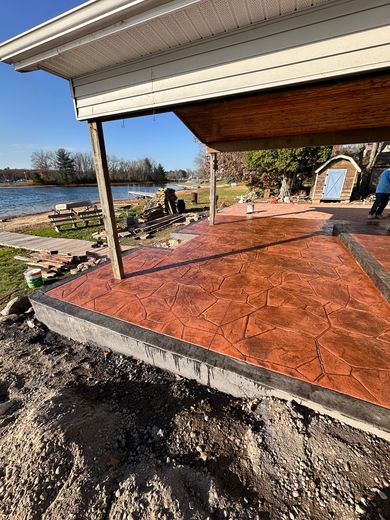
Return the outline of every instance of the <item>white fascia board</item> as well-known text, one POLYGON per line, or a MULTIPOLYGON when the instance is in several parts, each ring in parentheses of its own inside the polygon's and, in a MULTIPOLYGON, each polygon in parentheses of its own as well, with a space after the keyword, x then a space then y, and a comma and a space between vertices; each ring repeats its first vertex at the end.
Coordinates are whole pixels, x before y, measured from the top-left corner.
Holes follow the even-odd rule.
POLYGON ((123 19, 128 19, 132 14, 137 15, 156 7, 173 3, 168 0, 91 0, 81 5, 0 44, 0 60, 12 64, 50 49, 64 44, 76 38, 87 35, 115 24, 121 25, 123 19))
POLYGON ((173 0, 163 6, 158 7, 149 10, 143 13, 126 20, 119 22, 114 25, 65 44, 43 53, 38 54, 30 58, 15 63, 15 69, 19 71, 27 71, 36 68, 39 63, 46 60, 54 57, 62 53, 93 42, 100 39, 113 35, 119 32, 151 21, 157 18, 198 3, 203 0, 173 0))

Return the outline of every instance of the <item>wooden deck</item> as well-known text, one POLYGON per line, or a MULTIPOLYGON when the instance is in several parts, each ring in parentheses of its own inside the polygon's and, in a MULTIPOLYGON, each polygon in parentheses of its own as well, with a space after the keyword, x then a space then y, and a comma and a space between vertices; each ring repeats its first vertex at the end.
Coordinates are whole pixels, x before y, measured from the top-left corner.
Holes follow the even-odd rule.
POLYGON ((61 238, 43 237, 4 231, 0 231, 0 246, 3 246, 28 250, 33 251, 39 251, 56 250, 60 253, 65 254, 69 253, 76 256, 80 256, 85 255, 86 251, 94 251, 102 256, 107 254, 107 248, 92 249, 93 242, 85 240, 61 238))

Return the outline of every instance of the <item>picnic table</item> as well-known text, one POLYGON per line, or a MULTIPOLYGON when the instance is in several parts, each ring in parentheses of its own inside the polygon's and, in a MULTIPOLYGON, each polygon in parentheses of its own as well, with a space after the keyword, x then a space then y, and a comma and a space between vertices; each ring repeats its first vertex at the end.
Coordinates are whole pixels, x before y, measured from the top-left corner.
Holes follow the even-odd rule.
POLYGON ((48 217, 51 223, 55 228, 57 232, 60 232, 62 226, 71 224, 71 228, 75 229, 79 227, 79 223, 85 227, 88 227, 91 221, 96 222, 103 226, 103 211, 95 205, 95 204, 88 200, 89 201, 82 201, 57 204, 53 210, 53 213, 49 214, 48 217))

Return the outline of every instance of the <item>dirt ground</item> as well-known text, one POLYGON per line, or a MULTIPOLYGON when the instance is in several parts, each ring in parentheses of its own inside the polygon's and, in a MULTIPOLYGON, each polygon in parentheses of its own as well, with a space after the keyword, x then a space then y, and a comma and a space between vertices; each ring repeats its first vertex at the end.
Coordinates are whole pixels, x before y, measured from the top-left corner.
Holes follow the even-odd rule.
POLYGON ((270 398, 255 402, 236 399, 124 357, 99 350, 92 345, 82 346, 48 331, 32 318, 11 316, 0 321, 0 518, 16 520, 44 519, 155 520, 337 519, 350 520, 358 518, 377 520, 390 519, 390 474, 389 445, 384 441, 310 411, 296 404, 270 398))

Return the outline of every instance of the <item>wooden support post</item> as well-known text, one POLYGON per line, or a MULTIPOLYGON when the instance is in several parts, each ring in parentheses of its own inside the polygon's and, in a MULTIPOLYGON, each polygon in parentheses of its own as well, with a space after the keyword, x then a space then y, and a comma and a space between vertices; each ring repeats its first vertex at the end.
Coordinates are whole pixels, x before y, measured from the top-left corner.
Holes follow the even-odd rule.
POLYGON ((212 152, 210 155, 210 211, 209 224, 214 226, 216 215, 216 175, 218 167, 218 158, 216 152, 212 152))
POLYGON ((113 201, 108 169, 102 124, 100 121, 90 121, 88 122, 93 152, 97 182, 102 210, 103 212, 104 224, 107 235, 107 240, 112 266, 113 273, 115 279, 124 279, 124 272, 121 251, 116 225, 113 201))

